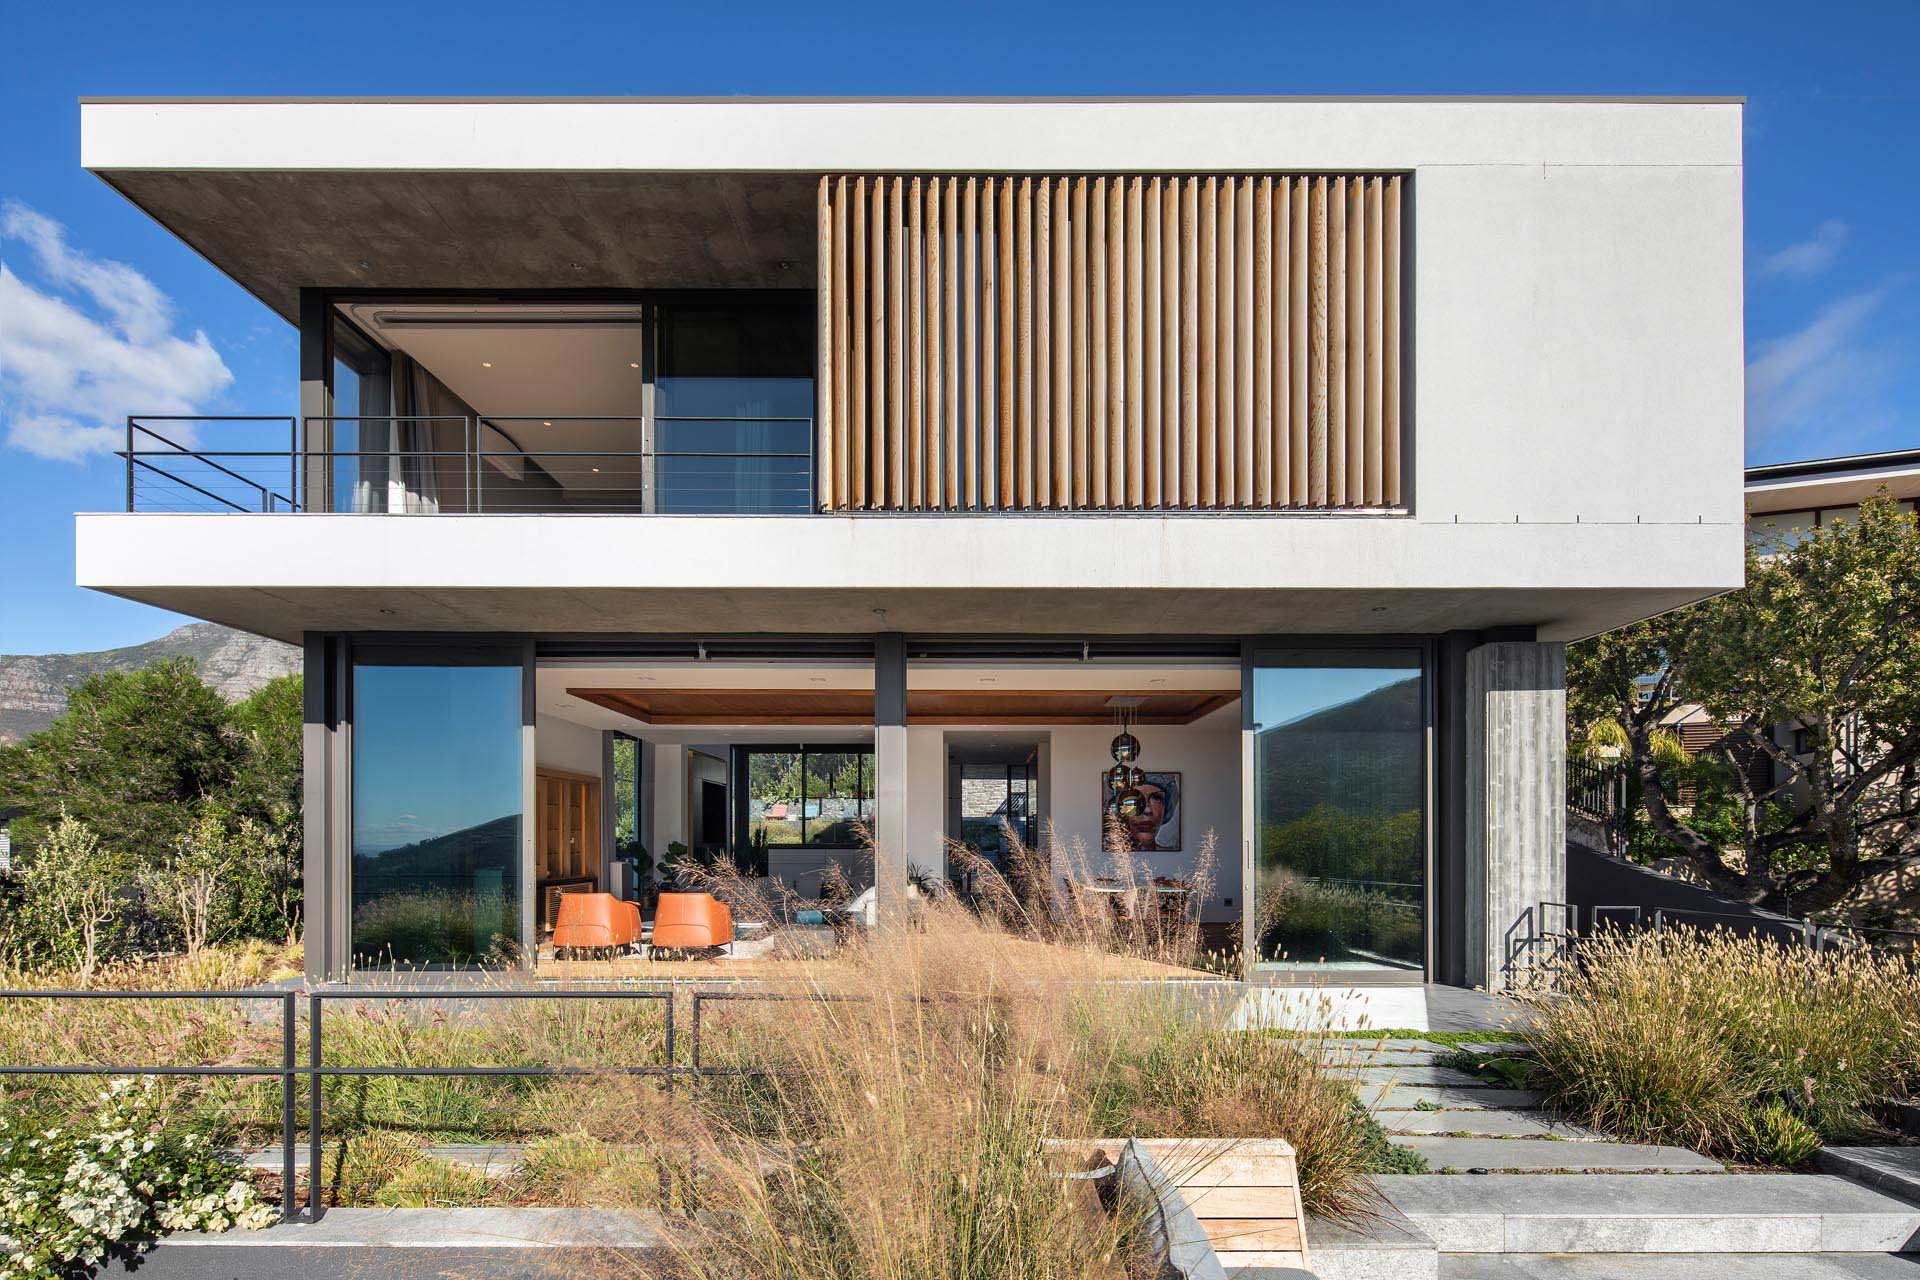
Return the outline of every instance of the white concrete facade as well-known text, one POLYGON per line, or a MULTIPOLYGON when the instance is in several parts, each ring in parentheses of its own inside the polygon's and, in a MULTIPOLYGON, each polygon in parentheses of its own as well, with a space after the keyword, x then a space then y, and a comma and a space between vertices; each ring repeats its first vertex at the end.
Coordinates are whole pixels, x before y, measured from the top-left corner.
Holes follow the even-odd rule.
MULTIPOLYGON (((1517 593, 1449 617, 1459 598, 1428 600, 1419 628, 1528 624, 1557 639, 1589 634, 1740 585, 1743 396, 1741 106, 1731 101, 988 101, 980 102, 91 102, 83 105, 83 163, 104 176, 158 168, 218 179, 223 172, 421 172, 1220 171, 1397 170, 1412 175, 1407 512, 1397 515, 1070 519, 1017 517, 736 519, 251 516, 87 517, 80 524, 81 584, 289 636, 355 606, 338 591, 458 591, 459 606, 363 599, 403 628, 509 627, 513 608, 488 594, 564 586, 589 613, 585 629, 634 629, 592 615, 591 594, 786 585, 802 563, 805 589, 882 593, 926 589, 1098 589, 1116 563, 1086 546, 1127 538, 1128 588, 1408 593, 1517 593)), ((1270 629, 1361 630, 1334 602, 1305 595, 1256 623, 1270 629)), ((801 604, 773 625, 811 629, 801 604)))

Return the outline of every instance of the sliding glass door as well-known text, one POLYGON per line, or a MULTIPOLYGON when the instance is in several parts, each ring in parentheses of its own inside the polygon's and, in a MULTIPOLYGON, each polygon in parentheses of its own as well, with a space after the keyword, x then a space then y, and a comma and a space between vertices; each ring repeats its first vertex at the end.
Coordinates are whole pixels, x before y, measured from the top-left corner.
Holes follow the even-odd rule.
POLYGON ((356 967, 455 967, 506 961, 521 939, 524 772, 522 666, 485 663, 443 664, 384 653, 357 654, 352 671, 352 776, 351 949, 356 967))
POLYGON ((1277 649, 1258 653, 1252 672, 1253 960, 1258 969, 1423 971, 1425 954, 1425 729, 1422 652, 1419 648, 1277 649))

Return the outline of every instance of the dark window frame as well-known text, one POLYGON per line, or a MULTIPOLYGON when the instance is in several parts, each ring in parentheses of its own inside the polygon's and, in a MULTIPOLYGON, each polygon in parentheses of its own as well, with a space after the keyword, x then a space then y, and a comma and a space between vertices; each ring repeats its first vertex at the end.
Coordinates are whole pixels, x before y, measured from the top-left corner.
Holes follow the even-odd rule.
MULTIPOLYGON (((751 757, 756 754, 799 754, 801 758, 801 822, 802 837, 800 841, 768 841, 768 849, 838 851, 854 850, 863 847, 858 841, 832 842, 811 841, 805 838, 807 823, 805 815, 807 759, 811 755, 835 755, 858 754, 867 757, 867 764, 861 775, 872 778, 875 765, 875 743, 779 743, 739 744, 729 750, 730 805, 732 820, 729 845, 736 860, 744 858, 751 850, 749 805, 752 796, 748 782, 751 757)), ((874 801, 873 793, 856 794, 856 800, 874 801)))

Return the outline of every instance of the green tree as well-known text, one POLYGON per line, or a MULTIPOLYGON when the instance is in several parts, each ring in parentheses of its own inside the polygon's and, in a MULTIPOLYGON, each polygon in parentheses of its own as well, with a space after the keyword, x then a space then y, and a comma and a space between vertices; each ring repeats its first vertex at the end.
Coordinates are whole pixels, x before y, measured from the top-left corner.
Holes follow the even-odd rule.
POLYGON ((8 905, 4 951, 11 961, 76 966, 80 988, 88 987, 100 962, 113 956, 130 926, 121 892, 132 876, 133 861, 104 843, 85 823, 62 813, 43 839, 30 849, 15 870, 18 893, 8 905))
POLYGON ((150 861, 160 861, 192 824, 199 806, 230 789, 246 751, 230 725, 230 708, 198 676, 188 659, 161 659, 138 671, 100 673, 73 688, 66 712, 50 727, 20 744, 0 749, 0 798, 22 811, 26 842, 54 826, 63 813, 85 824, 111 849, 150 861))
POLYGON ((1639 796, 1654 829, 1716 889, 1751 903, 1808 914, 1840 908, 1863 883, 1900 866, 1914 855, 1920 806, 1920 525, 1883 496, 1864 502, 1857 518, 1831 524, 1797 544, 1749 550, 1746 589, 1575 646, 1569 664, 1569 720, 1581 731, 1603 717, 1623 728, 1639 796), (1731 730, 1713 749, 1731 829, 1679 811, 1669 796, 1672 768, 1662 763, 1661 723, 1671 711, 1693 702, 1731 730), (1738 765, 1738 757, 1753 750, 1772 761, 1777 784, 1757 788, 1738 765), (1776 740, 1779 725, 1798 731, 1800 750, 1776 740))

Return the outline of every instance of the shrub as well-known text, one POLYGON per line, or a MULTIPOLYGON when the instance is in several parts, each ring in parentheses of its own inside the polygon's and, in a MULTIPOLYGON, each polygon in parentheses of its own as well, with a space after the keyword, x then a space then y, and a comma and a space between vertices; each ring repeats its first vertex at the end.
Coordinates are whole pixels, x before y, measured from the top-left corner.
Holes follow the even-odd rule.
POLYGON ((68 1124, 26 1129, 0 1114, 0 1236, 12 1242, 0 1280, 56 1280, 76 1264, 89 1268, 116 1247, 134 1251, 162 1230, 224 1231, 235 1225, 259 1229, 274 1220, 275 1210, 261 1201, 239 1170, 215 1157, 201 1135, 162 1126, 159 1097, 151 1077, 138 1083, 120 1078, 98 1096, 98 1108, 68 1124))
POLYGON ((1738 1137, 1737 1156, 1749 1163, 1789 1168, 1804 1165, 1814 1157, 1822 1145, 1821 1136, 1804 1119, 1779 1101, 1771 1101, 1749 1111, 1743 1117, 1738 1137))
POLYGON ((1840 1138, 1872 1128, 1870 1109, 1876 1101, 1909 1090, 1920 1074, 1920 972, 1903 960, 1862 951, 1823 953, 1725 932, 1670 931, 1664 934, 1608 932, 1582 943, 1580 963, 1557 996, 1535 995, 1532 1043, 1540 1065, 1538 1079, 1549 1100, 1589 1124, 1639 1142, 1677 1143, 1710 1153, 1774 1163, 1798 1148, 1780 1115, 1792 1116, 1821 1139, 1840 1138))

